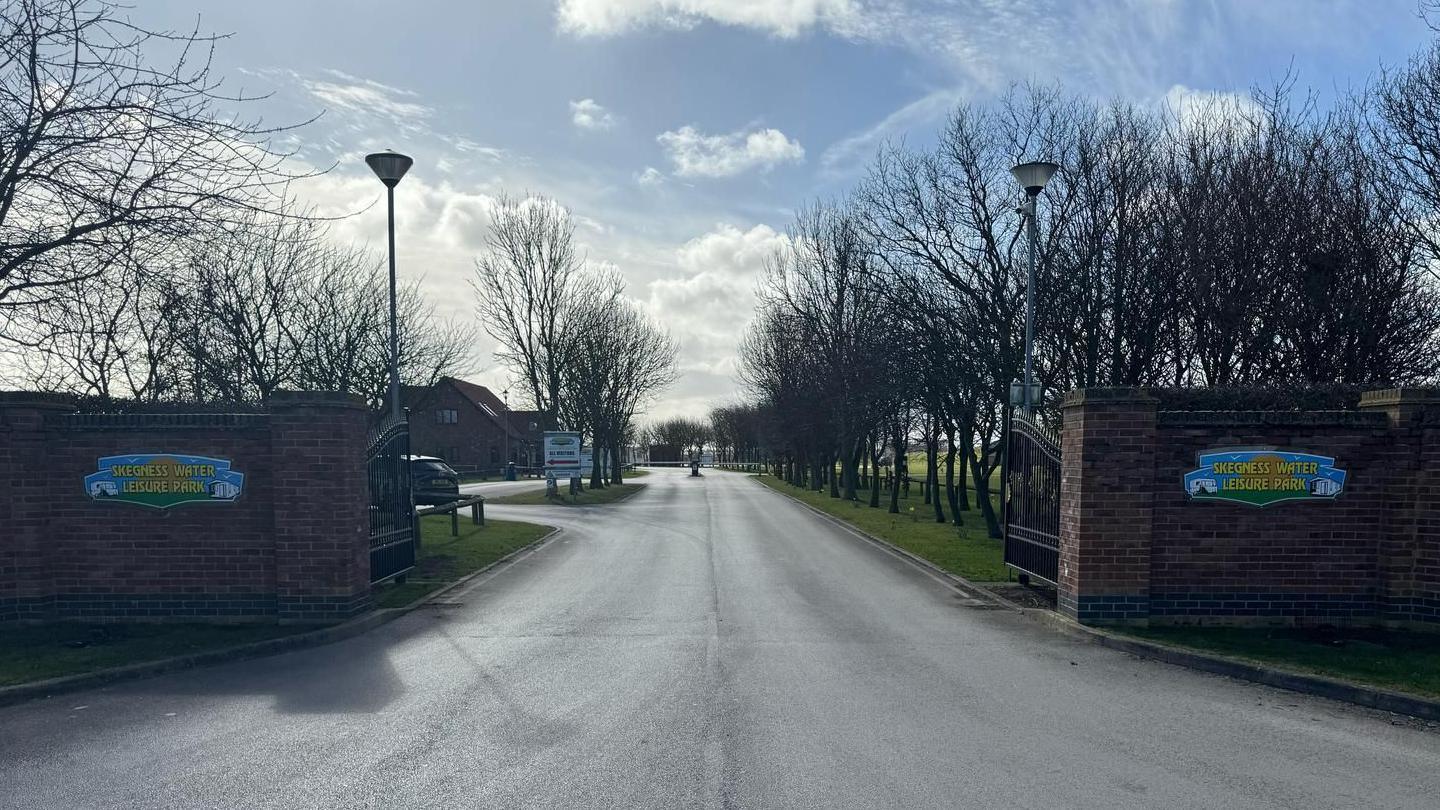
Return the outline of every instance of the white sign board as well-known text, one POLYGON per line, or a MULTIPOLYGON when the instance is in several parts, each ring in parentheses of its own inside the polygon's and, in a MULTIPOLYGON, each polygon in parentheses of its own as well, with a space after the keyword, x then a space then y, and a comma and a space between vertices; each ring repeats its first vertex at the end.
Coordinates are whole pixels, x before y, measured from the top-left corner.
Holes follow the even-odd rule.
POLYGON ((714 462, 714 457, 713 453, 702 453, 700 457, 700 463, 704 466, 713 466, 714 462))
POLYGON ((583 473, 591 470, 593 463, 593 451, 590 449, 582 449, 580 456, 580 468, 583 473))
POLYGON ((575 432, 546 431, 543 436, 544 466, 548 477, 552 474, 556 477, 579 477, 581 468, 581 443, 580 434, 575 432))

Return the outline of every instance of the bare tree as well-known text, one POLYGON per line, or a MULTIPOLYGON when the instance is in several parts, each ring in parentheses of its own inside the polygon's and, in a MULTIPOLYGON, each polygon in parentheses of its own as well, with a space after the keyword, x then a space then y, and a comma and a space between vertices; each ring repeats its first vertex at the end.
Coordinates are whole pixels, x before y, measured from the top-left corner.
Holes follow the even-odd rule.
POLYGON ((165 276, 181 269, 174 254, 147 255, 143 246, 133 244, 115 256, 115 265, 93 278, 50 288, 50 302, 32 323, 32 332, 45 335, 45 341, 21 353, 27 383, 36 390, 63 391, 104 402, 126 399, 152 400, 172 397, 179 393, 180 343, 184 322, 179 317, 179 302, 165 276))
POLYGON ((831 495, 853 500, 857 497, 859 462, 865 451, 866 437, 879 414, 874 411, 887 384, 887 340, 889 325, 885 291, 871 264, 871 250, 858 220, 850 209, 837 205, 818 204, 803 210, 797 217, 787 246, 772 258, 762 296, 775 317, 794 321, 805 334, 805 343, 792 347, 792 351, 812 353, 815 359, 821 396, 810 405, 823 411, 829 420, 825 463, 828 469, 838 461, 842 472, 839 480, 830 475, 831 495))
POLYGON ((475 262, 475 276, 471 283, 476 295, 476 314, 485 331, 500 344, 495 355, 522 383, 533 407, 542 412, 547 428, 557 428, 563 406, 562 395, 566 341, 573 330, 568 321, 574 316, 579 302, 614 299, 618 294, 611 275, 587 273, 584 258, 577 253, 574 243, 574 222, 568 209, 545 197, 501 197, 490 209, 491 226, 484 250, 475 262))
MULTIPOLYGON (((388 284, 379 258, 363 250, 327 246, 322 250, 300 300, 292 331, 296 356, 296 385, 302 389, 348 391, 363 396, 373 409, 382 409, 388 392, 389 358, 388 327, 388 284)), ((442 377, 462 374, 469 366, 477 331, 471 323, 437 317, 434 306, 422 295, 420 282, 415 281, 402 285, 397 293, 398 363, 402 385, 429 387, 442 377)))
MULTIPOLYGON (((621 298, 608 307, 602 330, 609 337, 597 343, 610 343, 604 350, 606 370, 593 405, 594 447, 609 450, 611 462, 610 477, 614 483, 623 483, 623 448, 627 438, 634 431, 634 418, 662 391, 674 382, 677 372, 678 345, 666 331, 648 319, 628 300, 621 298)), ((599 463, 599 453, 595 453, 595 462, 599 463)), ((595 480, 599 478, 597 465, 595 480)))
MULTIPOLYGON (((1391 178, 1404 192, 1403 204, 1397 211, 1414 236, 1427 250, 1432 272, 1440 276, 1440 219, 1435 214, 1440 211, 1440 40, 1412 59, 1406 66, 1385 76, 1375 98, 1378 116, 1375 129, 1376 138, 1384 155, 1397 170, 1391 178)), ((1440 19, 1432 3, 1426 10, 1430 21, 1440 19)))
MULTIPOLYGON (((123 6, 101 0, 13 0, 0 9, 0 310, 32 309, 46 304, 58 288, 92 279, 117 263, 134 240, 147 236, 184 237, 198 224, 229 220, 235 211, 271 206, 284 183, 300 175, 284 167, 286 154, 272 147, 272 137, 289 129, 246 121, 222 110, 254 99, 222 94, 209 60, 219 37, 192 32, 147 31, 123 17, 123 6)), ((0 338, 21 342, 35 336, 10 328, 27 322, 11 313, 0 338)))

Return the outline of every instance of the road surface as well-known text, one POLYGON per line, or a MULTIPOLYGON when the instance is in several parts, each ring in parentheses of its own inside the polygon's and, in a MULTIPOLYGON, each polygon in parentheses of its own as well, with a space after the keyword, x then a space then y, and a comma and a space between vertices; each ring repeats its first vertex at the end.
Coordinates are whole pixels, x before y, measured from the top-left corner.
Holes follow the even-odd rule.
POLYGON ((364 636, 324 647, 137 682, 0 709, 0 805, 19 808, 332 807, 848 808, 852 807, 1433 808, 1440 793, 1440 734, 1390 716, 1150 662, 1057 635, 1022 617, 983 608, 943 584, 739 474, 655 470, 641 493, 626 503, 581 509, 494 507, 493 516, 535 515, 566 528, 554 541, 474 586, 364 636))

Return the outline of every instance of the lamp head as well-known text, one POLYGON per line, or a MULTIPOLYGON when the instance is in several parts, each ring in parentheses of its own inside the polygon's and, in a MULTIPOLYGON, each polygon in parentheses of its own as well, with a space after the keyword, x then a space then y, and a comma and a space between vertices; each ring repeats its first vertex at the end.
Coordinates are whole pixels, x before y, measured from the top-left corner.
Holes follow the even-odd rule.
POLYGON ((1061 168, 1057 163, 1042 161, 1033 161, 1014 166, 1011 170, 1012 174, 1030 197, 1038 196, 1052 177, 1061 168))
POLYGON ((377 177, 388 187, 394 188, 413 165, 412 157, 388 150, 384 152, 373 153, 366 156, 365 160, 377 177))

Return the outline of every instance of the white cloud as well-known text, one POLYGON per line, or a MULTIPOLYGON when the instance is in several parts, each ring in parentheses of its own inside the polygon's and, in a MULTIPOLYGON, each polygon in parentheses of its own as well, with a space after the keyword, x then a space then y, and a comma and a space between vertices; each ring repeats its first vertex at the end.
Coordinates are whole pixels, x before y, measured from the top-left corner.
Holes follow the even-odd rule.
POLYGON ((615 125, 615 118, 607 109, 593 99, 586 98, 578 101, 569 102, 573 124, 577 127, 584 130, 609 130, 615 125))
POLYGON ((888 139, 903 137, 909 130, 935 122, 953 110, 964 96, 956 90, 942 90, 930 93, 900 108, 866 129, 846 137, 827 148, 820 158, 820 166, 829 176, 853 174, 871 163, 880 145, 888 139))
POLYGON ((648 187, 662 184, 665 179, 665 175, 656 168, 647 166, 643 171, 635 174, 635 182, 639 185, 648 187))
POLYGON ((675 174, 685 177, 728 177, 753 169, 767 171, 780 163, 803 161, 805 151, 799 142, 789 138, 780 130, 772 128, 737 132, 724 135, 705 135, 691 126, 684 126, 677 130, 664 132, 656 138, 677 170, 675 174))
POLYGON ((1168 113, 1185 129, 1200 127, 1248 125, 1263 120, 1263 109, 1248 93, 1230 92, 1195 89, 1176 83, 1162 96, 1161 103, 1168 113))
POLYGON ((729 25, 755 28, 783 37, 792 37, 807 29, 820 25, 839 27, 849 24, 859 13, 859 0, 559 0, 557 15, 561 28, 574 34, 597 36, 612 35, 645 26, 690 27, 703 20, 729 25))
POLYGON ((680 368, 683 376, 676 389, 691 392, 702 391, 713 396, 716 379, 724 379, 727 392, 734 392, 733 376, 736 369, 736 348, 756 304, 755 291, 762 277, 766 258, 789 243, 787 236, 762 223, 745 230, 723 223, 711 231, 687 242, 674 251, 674 264, 680 272, 676 276, 651 280, 643 306, 678 338, 681 345, 680 368))
POLYGON ((338 108, 357 113, 385 117, 394 120, 417 122, 429 117, 432 112, 431 108, 418 102, 403 100, 416 97, 414 93, 370 80, 353 77, 338 71, 326 71, 337 81, 302 80, 304 87, 314 96, 333 108, 338 108))
POLYGON ((509 160, 513 162, 525 162, 525 158, 519 158, 506 150, 477 143, 465 137, 451 134, 443 134, 438 137, 452 148, 459 152, 469 155, 475 155, 491 161, 509 160))

